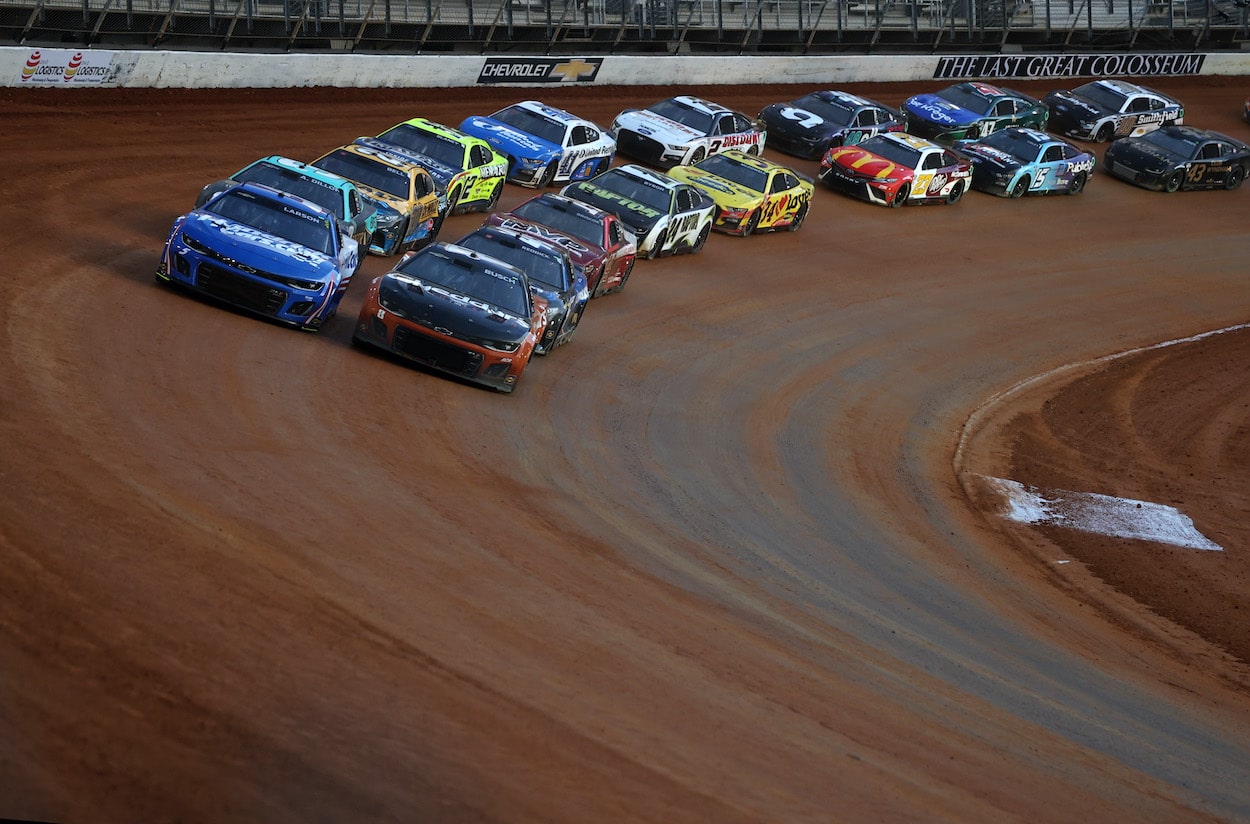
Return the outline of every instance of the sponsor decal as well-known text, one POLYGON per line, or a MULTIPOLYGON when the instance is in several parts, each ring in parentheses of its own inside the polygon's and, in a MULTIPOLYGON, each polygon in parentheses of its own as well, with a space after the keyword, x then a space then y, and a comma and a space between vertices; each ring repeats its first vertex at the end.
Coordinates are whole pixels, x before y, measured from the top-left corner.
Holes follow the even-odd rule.
POLYGON ((493 57, 487 58, 479 74, 478 83, 488 84, 503 83, 551 83, 594 82, 604 58, 507 58, 493 57))
POLYGON ((1134 77, 1196 75, 1201 72, 1206 56, 1202 54, 1171 53, 1167 54, 1064 54, 1042 55, 970 55, 939 57, 933 77, 937 79, 1003 78, 1029 79, 1034 78, 1095 77, 1134 77))
POLYGON ((30 52, 21 70, 20 79, 21 84, 96 85, 103 83, 111 74, 114 53, 110 51, 53 49, 37 49, 30 52))

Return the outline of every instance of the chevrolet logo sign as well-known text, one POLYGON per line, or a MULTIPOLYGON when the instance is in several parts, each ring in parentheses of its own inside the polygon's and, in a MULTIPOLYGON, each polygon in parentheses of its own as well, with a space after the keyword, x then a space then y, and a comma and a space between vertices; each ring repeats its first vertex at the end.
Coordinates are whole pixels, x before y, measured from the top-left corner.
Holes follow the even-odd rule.
POLYGON ((493 57, 487 58, 479 75, 478 83, 488 84, 507 83, 523 83, 527 84, 593 82, 604 58, 509 58, 493 57))

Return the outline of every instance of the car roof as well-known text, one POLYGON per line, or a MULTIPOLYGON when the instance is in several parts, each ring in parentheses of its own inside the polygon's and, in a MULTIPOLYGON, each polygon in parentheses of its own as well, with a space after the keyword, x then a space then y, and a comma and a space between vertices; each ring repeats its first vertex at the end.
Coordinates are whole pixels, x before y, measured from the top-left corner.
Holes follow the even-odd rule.
POLYGON ((274 188, 264 184, 249 182, 242 182, 225 189, 222 194, 239 190, 243 190, 255 195, 287 205, 299 208, 317 217, 325 219, 333 226, 337 219, 332 211, 316 203, 303 198, 274 188))
POLYGON ((353 182, 338 175, 303 162, 279 155, 272 155, 258 159, 239 171, 249 169, 260 164, 269 164, 316 179, 334 187, 346 190, 358 188, 353 182))
POLYGON ((619 173, 636 177, 668 189, 676 188, 685 184, 665 174, 636 164, 627 164, 609 169, 603 176, 619 173))
POLYGON ((736 149, 732 149, 719 153, 719 156, 729 158, 743 165, 748 166, 764 172, 770 172, 775 170, 795 173, 789 167, 736 149))
POLYGON ((728 112, 733 111, 721 105, 698 97, 687 95, 681 95, 670 98, 690 107, 709 114, 728 112))
POLYGON ((414 117, 397 124, 391 128, 407 125, 445 137, 460 142, 485 144, 484 140, 466 134, 458 129, 420 117, 414 117))
POLYGON ((940 145, 930 140, 907 133, 903 132, 888 132, 877 135, 877 138, 896 142, 917 150, 938 149, 945 148, 940 145))
POLYGON ((371 147, 352 143, 338 147, 327 154, 340 150, 370 158, 409 173, 418 172, 428 175, 428 171, 419 163, 396 154, 371 147))
MULTIPOLYGON (((554 192, 545 192, 530 199, 531 200, 540 200, 551 205, 556 208, 583 213, 598 220, 609 219, 615 219, 615 216, 605 210, 591 204, 554 192)), ((521 206, 529 200, 519 204, 516 208, 521 206)))
POLYGON ((587 123, 588 121, 569 112, 536 100, 526 100, 505 108, 519 107, 566 123, 587 123))

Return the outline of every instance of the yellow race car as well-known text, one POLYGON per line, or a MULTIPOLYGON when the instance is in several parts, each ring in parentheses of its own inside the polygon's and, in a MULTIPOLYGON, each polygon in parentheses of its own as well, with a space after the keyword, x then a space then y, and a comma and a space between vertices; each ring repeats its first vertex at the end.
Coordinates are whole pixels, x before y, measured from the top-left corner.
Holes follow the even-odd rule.
POLYGON ((669 170, 668 175, 698 188, 707 194, 716 204, 713 228, 727 234, 746 236, 758 231, 798 230, 806 218, 814 189, 814 181, 785 166, 736 150, 730 150, 706 158, 691 166, 678 166, 669 170))

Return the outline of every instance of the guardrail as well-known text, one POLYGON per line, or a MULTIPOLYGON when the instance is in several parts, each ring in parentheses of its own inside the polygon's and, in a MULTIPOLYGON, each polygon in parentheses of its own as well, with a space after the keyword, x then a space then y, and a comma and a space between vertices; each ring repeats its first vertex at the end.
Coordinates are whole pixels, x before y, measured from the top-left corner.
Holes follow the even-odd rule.
POLYGON ((0 2, 0 43, 280 51, 519 53, 542 54, 654 52, 695 53, 829 53, 896 50, 900 48, 964 51, 1103 49, 1211 50, 1240 48, 1250 37, 1250 0, 29 0, 0 2))

